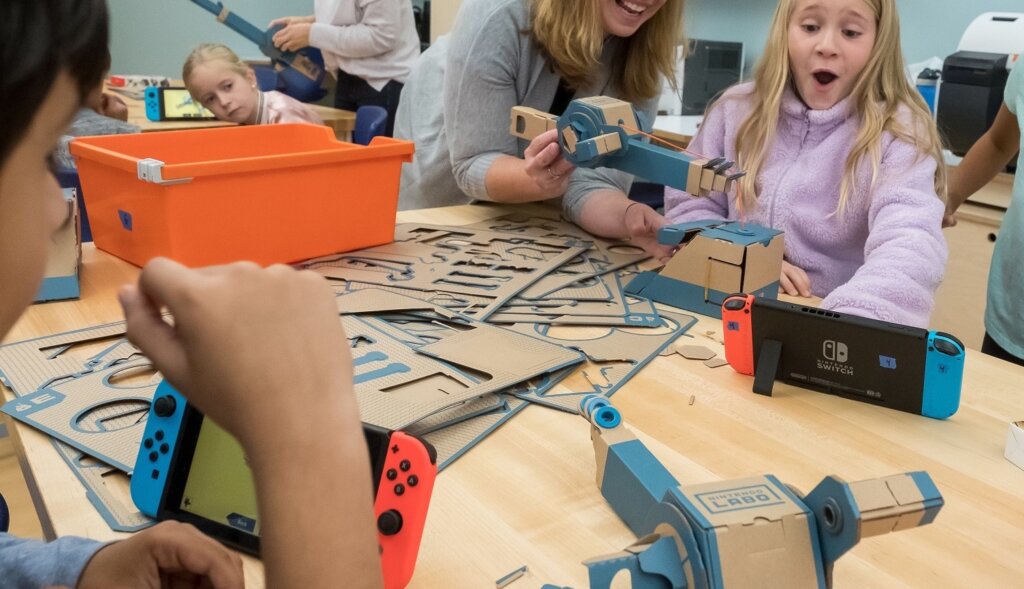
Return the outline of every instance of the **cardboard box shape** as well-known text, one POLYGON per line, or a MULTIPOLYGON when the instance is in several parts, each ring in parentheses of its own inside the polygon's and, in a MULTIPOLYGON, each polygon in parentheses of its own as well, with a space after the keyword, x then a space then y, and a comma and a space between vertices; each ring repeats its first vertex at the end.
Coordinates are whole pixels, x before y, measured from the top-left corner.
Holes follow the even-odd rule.
POLYGON ((1024 470, 1024 421, 1017 421, 1009 424, 1004 455, 1006 459, 1018 467, 1024 470))
POLYGON ((695 535, 712 588, 737 587, 826 587, 825 572, 821 564, 819 539, 813 514, 788 488, 771 475, 760 476, 679 487, 670 491, 665 500, 675 503, 687 517, 695 535))
POLYGON ((81 264, 81 229, 76 189, 66 187, 62 192, 69 211, 68 222, 52 235, 47 261, 43 282, 35 298, 36 302, 73 299, 80 298, 80 283, 79 276, 81 264))
POLYGON ((659 230, 659 243, 678 246, 678 251, 659 272, 648 271, 638 274, 626 287, 627 293, 717 318, 721 318, 721 304, 728 295, 740 292, 777 299, 784 248, 783 232, 751 223, 705 220, 668 226, 659 230))

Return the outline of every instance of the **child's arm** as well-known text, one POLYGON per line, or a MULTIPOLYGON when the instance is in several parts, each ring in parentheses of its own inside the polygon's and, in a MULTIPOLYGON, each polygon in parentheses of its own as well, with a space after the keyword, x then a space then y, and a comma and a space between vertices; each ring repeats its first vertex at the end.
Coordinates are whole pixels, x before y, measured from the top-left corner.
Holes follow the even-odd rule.
POLYGON ((954 214, 960 205, 970 196, 982 187, 1007 165, 1020 148, 1020 129, 1016 118, 1004 102, 1000 109, 991 127, 970 149, 958 166, 950 172, 949 195, 944 222, 944 226, 953 226, 956 222, 954 214))
MULTIPOLYGON (((664 202, 665 215, 671 224, 708 219, 727 219, 729 213, 728 194, 713 191, 708 197, 695 197, 684 191, 666 186, 664 202)), ((723 97, 708 113, 696 134, 687 147, 688 151, 710 157, 724 156, 727 152, 726 145, 726 97, 723 97)))
POLYGON ((254 474, 262 529, 262 552, 268 587, 380 587, 381 579, 368 454, 355 401, 350 353, 331 291, 321 276, 279 265, 262 270, 251 262, 192 270, 169 260, 157 257, 142 270, 138 286, 127 286, 120 292, 128 323, 128 334, 173 385, 196 406, 237 438, 247 453, 254 474), (174 317, 174 326, 165 322, 158 312, 165 305, 174 317))
POLYGON ((947 257, 947 247, 941 229, 944 206, 934 190, 934 173, 937 165, 933 158, 922 155, 911 145, 902 141, 893 141, 884 152, 877 183, 869 205, 867 220, 869 234, 864 245, 864 263, 849 281, 832 291, 822 302, 822 308, 919 327, 927 327, 934 300, 934 293, 941 281, 947 257))
POLYGON ((134 587, 187 584, 195 584, 218 589, 238 589, 245 585, 240 557, 190 525, 176 522, 165 522, 120 541, 107 544, 79 537, 64 537, 48 543, 0 534, 0 569, 3 573, 3 587, 40 587, 61 586, 94 589, 114 587, 134 587))

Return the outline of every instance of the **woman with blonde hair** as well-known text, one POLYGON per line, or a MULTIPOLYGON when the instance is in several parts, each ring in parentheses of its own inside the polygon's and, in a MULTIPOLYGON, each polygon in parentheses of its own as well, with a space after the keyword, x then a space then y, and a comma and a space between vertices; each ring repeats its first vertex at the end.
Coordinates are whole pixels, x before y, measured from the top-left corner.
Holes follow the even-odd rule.
POLYGON ((404 89, 397 116, 396 136, 414 140, 418 146, 413 163, 403 168, 400 205, 404 209, 461 204, 475 200, 515 203, 562 198, 565 216, 594 234, 617 238, 630 237, 653 253, 660 252, 654 236, 665 219, 645 205, 630 202, 625 196, 633 177, 611 169, 577 169, 562 158, 554 130, 527 141, 509 135, 510 108, 520 105, 559 115, 573 98, 606 95, 630 101, 653 122, 663 77, 673 76, 676 49, 682 40, 683 0, 466 0, 462 4, 450 37, 438 41, 422 55, 404 89))
POLYGON ((744 219, 785 231, 785 258, 780 283, 786 294, 823 297, 822 308, 912 325, 926 327, 947 258, 947 247, 941 231, 946 185, 940 138, 924 101, 905 77, 895 0, 780 0, 754 81, 730 88, 710 109, 690 148, 697 152, 726 156, 748 173, 733 194, 716 193, 702 200, 675 189, 666 189, 666 216, 674 223, 711 218, 744 219))

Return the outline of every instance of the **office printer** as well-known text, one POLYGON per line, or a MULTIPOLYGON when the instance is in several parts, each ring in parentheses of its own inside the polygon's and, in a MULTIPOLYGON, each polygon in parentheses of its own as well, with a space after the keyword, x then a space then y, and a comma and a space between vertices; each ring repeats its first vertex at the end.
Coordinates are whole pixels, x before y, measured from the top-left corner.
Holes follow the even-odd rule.
POLYGON ((948 148, 955 154, 963 155, 991 125, 1002 103, 1008 73, 1015 63, 1024 44, 1024 13, 1001 13, 991 12, 980 15, 969 25, 961 39, 956 52, 944 60, 937 110, 937 124, 946 139, 948 148))

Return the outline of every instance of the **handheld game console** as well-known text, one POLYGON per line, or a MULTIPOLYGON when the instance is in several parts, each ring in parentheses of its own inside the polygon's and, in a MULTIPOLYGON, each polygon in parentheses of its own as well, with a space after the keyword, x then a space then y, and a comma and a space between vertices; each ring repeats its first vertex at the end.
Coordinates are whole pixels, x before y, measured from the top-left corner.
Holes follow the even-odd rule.
POLYGON ((726 359, 737 372, 755 376, 753 391, 770 396, 775 379, 852 399, 939 419, 946 419, 958 411, 966 349, 958 339, 949 334, 736 293, 723 301, 722 314, 726 359))
POLYGON ((147 86, 144 91, 144 101, 147 120, 153 121, 172 121, 211 120, 215 118, 212 112, 193 101, 187 89, 178 87, 169 87, 147 86))
MULTIPOLYGON (((131 482, 131 497, 141 512, 158 519, 174 519, 191 523, 224 543, 253 554, 259 553, 259 526, 254 485, 240 445, 211 420, 207 420, 167 382, 162 382, 155 392, 131 482)), ((368 424, 363 425, 370 453, 375 492, 375 511, 385 588, 392 589, 404 588, 411 578, 414 569, 436 473, 436 450, 425 441, 400 431, 390 431, 368 424)))

